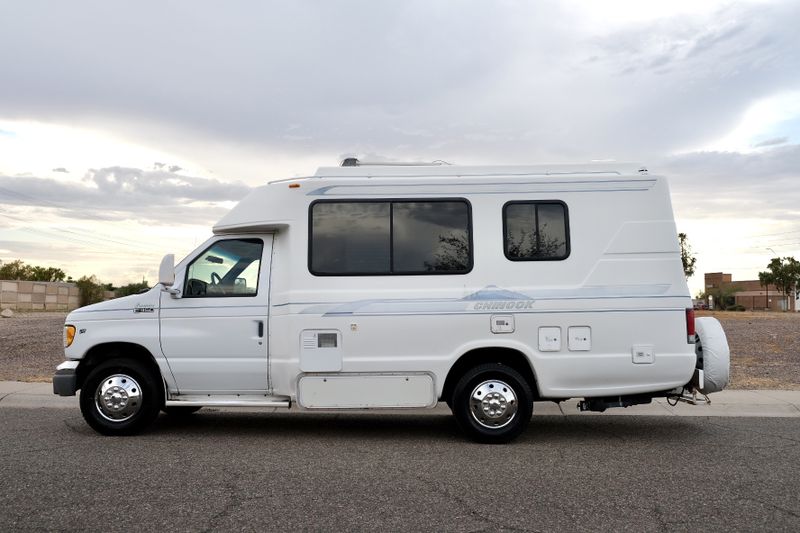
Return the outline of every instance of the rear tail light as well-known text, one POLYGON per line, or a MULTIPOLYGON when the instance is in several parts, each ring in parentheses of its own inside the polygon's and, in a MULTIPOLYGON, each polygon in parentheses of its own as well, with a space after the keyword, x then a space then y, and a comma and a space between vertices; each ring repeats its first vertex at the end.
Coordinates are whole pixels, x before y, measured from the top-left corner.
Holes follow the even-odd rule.
POLYGON ((688 343, 693 344, 695 343, 695 333, 696 335, 695 326, 695 312, 693 308, 687 308, 685 312, 686 318, 687 340, 688 343))

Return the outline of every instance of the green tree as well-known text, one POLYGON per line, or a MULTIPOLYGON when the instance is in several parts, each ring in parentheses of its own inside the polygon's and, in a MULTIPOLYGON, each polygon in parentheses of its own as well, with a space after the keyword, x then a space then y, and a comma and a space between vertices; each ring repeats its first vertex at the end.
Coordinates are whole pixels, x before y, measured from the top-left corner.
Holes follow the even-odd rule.
POLYGON ((116 291, 116 296, 119 297, 125 296, 133 294, 137 294, 149 289, 150 285, 147 281, 143 280, 142 282, 136 283, 132 283, 119 287, 116 291))
POLYGON ((784 296, 785 302, 784 310, 789 310, 789 296, 797 297, 800 292, 800 262, 793 257, 777 257, 772 259, 767 267, 768 270, 759 273, 759 279, 762 285, 772 284, 784 296))
POLYGON ((50 267, 32 266, 34 267, 30 267, 31 271, 28 280, 31 281, 59 282, 64 281, 66 275, 64 271, 58 268, 50 267))
POLYGON ((104 287, 93 274, 91 277, 83 276, 75 282, 79 290, 80 296, 80 306, 88 305, 102 301, 104 297, 104 287))
POLYGON ((769 286, 774 285, 775 281, 773 273, 770 271, 761 271, 758 275, 761 286, 765 287, 766 291, 766 295, 765 297, 766 303, 765 305, 766 309, 770 309, 769 300, 769 286))
POLYGON ((725 310, 735 305, 735 293, 740 291, 740 287, 732 284, 724 284, 723 286, 716 288, 706 290, 706 295, 713 297, 714 307, 720 310, 725 310))
POLYGON ((682 263, 685 276, 688 280, 695 272, 696 257, 692 253, 692 249, 688 242, 687 234, 683 233, 678 233, 682 263))
POLYGON ((66 275, 61 269, 53 267, 47 267, 27 265, 22 260, 16 260, 11 262, 0 265, 0 279, 10 280, 54 282, 65 280, 66 275))
POLYGON ((20 260, 16 260, 0 265, 0 279, 7 280, 26 280, 30 274, 31 267, 24 264, 24 262, 20 260))

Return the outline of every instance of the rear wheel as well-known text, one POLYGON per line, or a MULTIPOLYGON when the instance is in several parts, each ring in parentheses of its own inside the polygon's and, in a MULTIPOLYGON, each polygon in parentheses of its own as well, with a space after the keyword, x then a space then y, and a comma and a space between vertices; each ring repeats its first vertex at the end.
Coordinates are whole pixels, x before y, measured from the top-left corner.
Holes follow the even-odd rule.
POLYGON ((466 372, 455 386, 451 404, 452 411, 462 430, 474 441, 486 443, 507 443, 521 434, 528 425, 532 412, 533 395, 530 386, 519 372, 505 365, 497 364, 484 364, 475 367, 466 372))
POLYGON ((137 360, 119 358, 107 361, 99 365, 90 372, 82 386, 80 396, 80 408, 86 422, 96 431, 105 435, 132 435, 141 432, 154 421, 158 414, 162 401, 157 377, 144 365, 137 360))

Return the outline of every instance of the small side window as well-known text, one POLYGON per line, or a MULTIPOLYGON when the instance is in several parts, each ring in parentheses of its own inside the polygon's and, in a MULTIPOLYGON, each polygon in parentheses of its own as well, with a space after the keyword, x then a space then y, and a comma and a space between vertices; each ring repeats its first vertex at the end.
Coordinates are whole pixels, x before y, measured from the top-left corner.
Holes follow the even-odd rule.
POLYGON ((504 251, 507 258, 516 261, 557 260, 566 259, 570 252, 568 216, 566 203, 557 201, 539 201, 535 202, 510 202, 503 207, 504 251))
POLYGON ((216 242, 191 262, 187 269, 184 297, 244 297, 257 296, 261 257, 264 243, 259 239, 231 239, 216 242))

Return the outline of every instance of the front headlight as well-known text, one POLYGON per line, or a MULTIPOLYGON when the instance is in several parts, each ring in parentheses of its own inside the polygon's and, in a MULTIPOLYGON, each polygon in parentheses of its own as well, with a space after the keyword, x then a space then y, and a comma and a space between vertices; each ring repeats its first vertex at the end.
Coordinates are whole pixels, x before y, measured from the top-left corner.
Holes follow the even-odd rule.
POLYGON ((69 325, 65 325, 64 330, 64 348, 69 347, 72 343, 74 339, 76 331, 75 326, 69 325))

